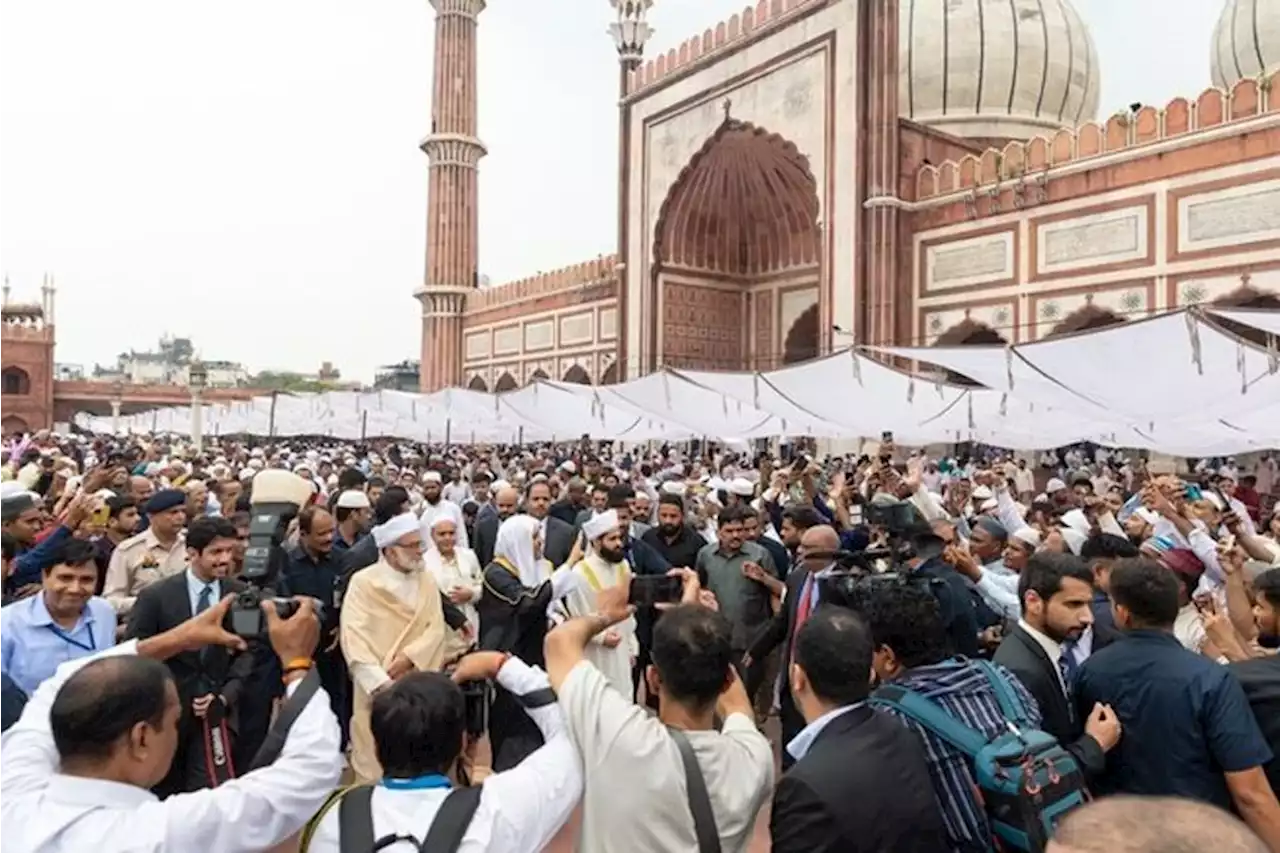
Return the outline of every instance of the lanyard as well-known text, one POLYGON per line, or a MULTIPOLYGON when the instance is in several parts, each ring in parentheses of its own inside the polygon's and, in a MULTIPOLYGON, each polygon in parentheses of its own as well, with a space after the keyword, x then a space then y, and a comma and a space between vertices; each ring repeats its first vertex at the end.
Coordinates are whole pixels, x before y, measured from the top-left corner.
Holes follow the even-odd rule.
POLYGON ((88 632, 89 642, 87 644, 66 633, 58 626, 54 624, 50 624, 45 626, 53 633, 65 642, 83 650, 92 652, 96 650, 96 642, 91 627, 88 632))
POLYGON ((383 778, 380 783, 384 787, 390 790, 450 789, 452 784, 446 776, 439 774, 427 774, 427 775, 405 779, 401 778, 383 778))

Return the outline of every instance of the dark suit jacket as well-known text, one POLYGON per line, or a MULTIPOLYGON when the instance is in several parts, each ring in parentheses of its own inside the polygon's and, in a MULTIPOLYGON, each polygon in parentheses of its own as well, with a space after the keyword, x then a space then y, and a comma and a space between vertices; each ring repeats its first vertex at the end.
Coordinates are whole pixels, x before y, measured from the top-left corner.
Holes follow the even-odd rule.
POLYGON ((791 696, 789 673, 792 641, 796 628, 797 608, 808 572, 799 568, 785 579, 786 590, 783 603, 772 617, 756 635, 747 650, 753 661, 763 661, 770 652, 781 644, 785 644, 779 660, 778 686, 784 765, 789 766, 792 760, 785 751, 785 744, 804 727, 804 721, 791 696))
POLYGON ((910 730, 888 715, 864 706, 847 711, 827 724, 806 753, 782 778, 776 787, 770 821, 773 853, 948 853, 950 848, 921 742, 910 730))
POLYGON ((573 526, 553 516, 548 516, 546 520, 546 536, 543 545, 544 556, 557 568, 568 560, 573 548, 577 533, 573 526))
POLYGON ((473 549, 481 566, 488 566, 492 561, 498 531, 501 521, 497 514, 491 514, 478 516, 475 526, 475 534, 471 541, 473 549))
MULTIPOLYGON (((235 654, 222 646, 211 646, 200 651, 184 652, 168 659, 166 663, 174 678, 185 716, 190 714, 191 699, 210 693, 223 695, 229 710, 236 708, 245 678, 253 669, 253 656, 248 654, 235 654)), ((148 586, 140 593, 131 612, 127 633, 128 638, 145 638, 157 635, 175 627, 193 617, 185 570, 148 586)), ((221 584, 222 594, 241 592, 246 584, 237 580, 223 580, 221 584)))
POLYGON ((1259 726, 1273 753, 1273 758, 1264 768, 1273 790, 1280 790, 1280 656, 1268 656, 1230 664, 1229 668, 1241 684, 1259 726))
POLYGON ((1051 661, 1041 645, 1019 625, 1015 624, 1001 643, 993 657, 993 661, 1005 667, 1015 674, 1035 699, 1041 711, 1042 719, 1041 728, 1052 736, 1078 760, 1087 775, 1101 773, 1105 768, 1105 754, 1097 741, 1084 733, 1084 722, 1075 711, 1061 688, 1057 665, 1051 661))

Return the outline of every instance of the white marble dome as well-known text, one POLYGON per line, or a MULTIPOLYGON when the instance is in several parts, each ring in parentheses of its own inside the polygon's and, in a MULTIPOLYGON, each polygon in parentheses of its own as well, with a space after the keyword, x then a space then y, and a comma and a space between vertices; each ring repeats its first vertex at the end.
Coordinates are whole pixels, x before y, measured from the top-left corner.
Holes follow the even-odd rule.
POLYGON ((1023 139, 1052 133, 1096 118, 1100 91, 1100 72, 1097 54, 1087 28, 1069 0, 900 0, 900 112, 905 116, 957 136, 991 139, 1023 139))
POLYGON ((1251 78, 1280 69, 1280 0, 1226 0, 1213 34, 1210 63, 1213 85, 1227 90, 1241 79, 1251 78))

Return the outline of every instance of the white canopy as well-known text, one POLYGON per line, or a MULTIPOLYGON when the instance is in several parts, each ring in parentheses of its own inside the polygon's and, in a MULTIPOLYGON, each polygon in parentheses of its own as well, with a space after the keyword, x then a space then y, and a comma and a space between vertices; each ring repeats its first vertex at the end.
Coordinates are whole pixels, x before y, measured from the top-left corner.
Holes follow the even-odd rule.
MULTIPOLYGON (((1280 329, 1280 311, 1187 309, 1094 331, 1005 347, 873 348, 868 352, 947 369, 978 381, 982 388, 943 382, 938 371, 912 373, 852 349, 774 371, 729 373, 668 369, 615 385, 590 386, 543 380, 514 391, 494 394, 454 388, 427 395, 393 391, 286 394, 203 408, 203 434, 320 435, 343 439, 389 436, 422 442, 507 443, 574 440, 582 436, 633 441, 706 437, 728 442, 775 436, 870 438, 891 430, 899 443, 910 445, 972 441, 1018 449, 1050 448, 1083 440, 1192 456, 1221 455, 1280 446, 1280 353, 1247 342, 1212 322, 1215 315, 1274 334, 1280 329)), ((122 431, 190 433, 193 413, 186 407, 157 410, 119 419, 122 431)), ((110 432, 112 419, 80 415, 76 424, 96 432, 110 432)))

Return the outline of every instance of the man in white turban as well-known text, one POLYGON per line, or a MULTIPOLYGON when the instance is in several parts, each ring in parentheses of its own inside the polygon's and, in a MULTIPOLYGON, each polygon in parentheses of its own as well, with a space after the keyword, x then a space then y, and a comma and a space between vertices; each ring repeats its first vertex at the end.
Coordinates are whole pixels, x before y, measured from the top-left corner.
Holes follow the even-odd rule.
MULTIPOLYGON (((572 565, 572 571, 582 578, 582 583, 565 598, 562 611, 570 618, 594 613, 597 593, 604 589, 626 583, 633 572, 624 557, 624 539, 617 510, 610 510, 593 517, 582 526, 588 544, 586 556, 572 565)), ((635 620, 634 616, 593 637, 586 650, 586 659, 604 674, 610 685, 629 700, 634 695, 631 676, 632 664, 639 651, 635 620)))
POLYGON ((444 497, 442 492, 443 484, 441 475, 435 471, 429 471, 424 475, 422 489, 423 501, 421 507, 421 530, 423 542, 430 548, 434 546, 431 534, 432 525, 437 518, 445 517, 454 520, 458 547, 470 548, 463 514, 460 506, 444 497))
POLYGON ((351 725, 351 767, 362 782, 374 782, 383 776, 370 728, 372 694, 412 671, 436 671, 465 650, 466 642, 448 628, 444 618, 440 591, 430 572, 425 571, 423 540, 418 519, 410 513, 403 513, 374 528, 371 533, 380 555, 376 564, 353 575, 342 602, 340 621, 340 639, 354 685, 353 713, 351 725))

